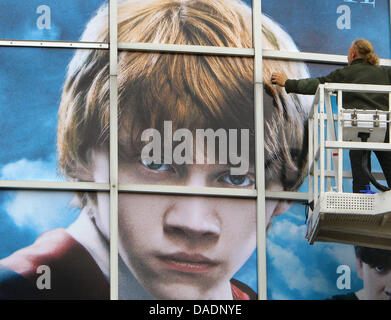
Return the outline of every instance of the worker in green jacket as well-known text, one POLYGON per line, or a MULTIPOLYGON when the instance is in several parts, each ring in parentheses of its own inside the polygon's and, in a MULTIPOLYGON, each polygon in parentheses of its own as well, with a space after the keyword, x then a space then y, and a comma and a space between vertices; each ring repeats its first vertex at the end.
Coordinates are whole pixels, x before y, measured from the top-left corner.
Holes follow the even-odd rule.
MULTIPOLYGON (((272 83, 284 87, 287 93, 309 94, 314 95, 319 84, 328 83, 347 83, 366 84, 391 85, 391 67, 379 66, 379 58, 374 52, 373 46, 368 40, 362 39, 357 39, 351 44, 348 54, 348 65, 338 69, 326 76, 322 77, 303 79, 289 79, 282 73, 272 73, 272 83)), ((376 93, 351 93, 347 92, 343 94, 343 107, 347 109, 368 109, 389 110, 388 94, 376 93)), ((353 179, 353 192, 359 192, 365 190, 370 181, 368 175, 366 175, 362 168, 362 160, 363 150, 350 150, 350 156, 353 179)), ((391 187, 391 152, 387 151, 374 151, 383 170, 388 186, 391 187)), ((385 142, 388 142, 388 129, 387 132, 385 142)), ((370 167, 370 156, 368 162, 370 167)))

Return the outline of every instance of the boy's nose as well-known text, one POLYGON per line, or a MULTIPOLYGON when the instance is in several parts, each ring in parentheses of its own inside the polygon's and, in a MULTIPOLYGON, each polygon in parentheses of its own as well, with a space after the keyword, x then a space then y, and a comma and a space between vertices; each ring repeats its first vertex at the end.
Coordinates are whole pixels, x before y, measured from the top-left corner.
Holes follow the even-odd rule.
POLYGON ((166 212, 164 223, 164 232, 169 236, 182 240, 197 240, 199 244, 218 240, 222 228, 213 204, 213 199, 204 199, 197 197, 180 197, 170 209, 166 212))

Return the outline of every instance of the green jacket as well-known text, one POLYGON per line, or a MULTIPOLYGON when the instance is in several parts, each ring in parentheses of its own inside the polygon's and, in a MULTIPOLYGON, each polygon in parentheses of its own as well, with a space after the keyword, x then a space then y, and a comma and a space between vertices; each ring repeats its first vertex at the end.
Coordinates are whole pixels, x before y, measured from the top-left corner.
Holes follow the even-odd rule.
MULTIPOLYGON (((391 85, 391 67, 377 66, 369 64, 362 59, 355 59, 350 65, 336 70, 324 77, 301 79, 298 80, 288 79, 285 84, 285 89, 287 93, 292 93, 307 94, 314 95, 319 84, 327 83, 345 83, 368 84, 391 85)), ((343 107, 347 109, 371 109, 388 110, 388 94, 368 93, 351 93, 347 92, 343 94, 343 107)))

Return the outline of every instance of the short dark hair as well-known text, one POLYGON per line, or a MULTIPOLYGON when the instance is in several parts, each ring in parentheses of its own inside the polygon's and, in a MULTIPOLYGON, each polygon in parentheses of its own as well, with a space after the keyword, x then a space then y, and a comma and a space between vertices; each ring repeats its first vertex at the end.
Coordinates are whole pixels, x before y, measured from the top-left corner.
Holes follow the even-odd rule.
POLYGON ((391 269, 391 250, 389 250, 374 248, 358 246, 354 246, 356 256, 363 262, 367 264, 372 268, 378 266, 386 267, 390 267, 391 269))

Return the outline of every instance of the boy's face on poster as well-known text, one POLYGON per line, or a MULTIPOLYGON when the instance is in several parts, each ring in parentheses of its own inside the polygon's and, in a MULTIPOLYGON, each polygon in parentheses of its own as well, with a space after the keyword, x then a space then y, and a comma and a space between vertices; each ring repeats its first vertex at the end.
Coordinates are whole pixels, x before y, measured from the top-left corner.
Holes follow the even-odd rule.
POLYGON ((366 300, 391 300, 391 266, 375 266, 373 267, 359 260, 358 261, 358 273, 359 277, 363 280, 364 286, 363 292, 366 300))
POLYGON ((216 198, 185 197, 181 196, 119 195, 120 253, 128 266, 137 278, 155 297, 163 299, 231 299, 229 281, 234 274, 247 260, 255 248, 256 238, 256 223, 255 200, 239 200, 216 198))
MULTIPOLYGON (((154 297, 164 299, 232 299, 229 281, 250 256, 256 247, 256 199, 236 199, 213 197, 154 195, 141 195, 120 193, 118 213, 119 235, 119 251, 122 259, 138 280, 154 297)), ((223 165, 188 165, 183 169, 187 172, 180 185, 201 187, 232 186, 239 185, 245 188, 254 188, 254 181, 251 175, 240 177, 229 177, 229 168, 223 165)), ((161 185, 175 185, 175 173, 165 165, 157 166, 148 166, 139 161, 126 163, 119 161, 119 183, 150 183, 153 178, 161 185)), ((109 202, 108 195, 100 194, 97 202, 96 223, 107 238, 109 234, 109 217, 100 214, 108 212, 109 202)), ((107 152, 95 152, 93 156, 94 160, 94 181, 105 181, 109 163, 107 152)), ((277 201, 271 200, 266 202, 266 223, 270 222, 271 216, 281 210, 281 204, 277 201)), ((277 190, 282 189, 276 185, 271 188, 277 190)))

